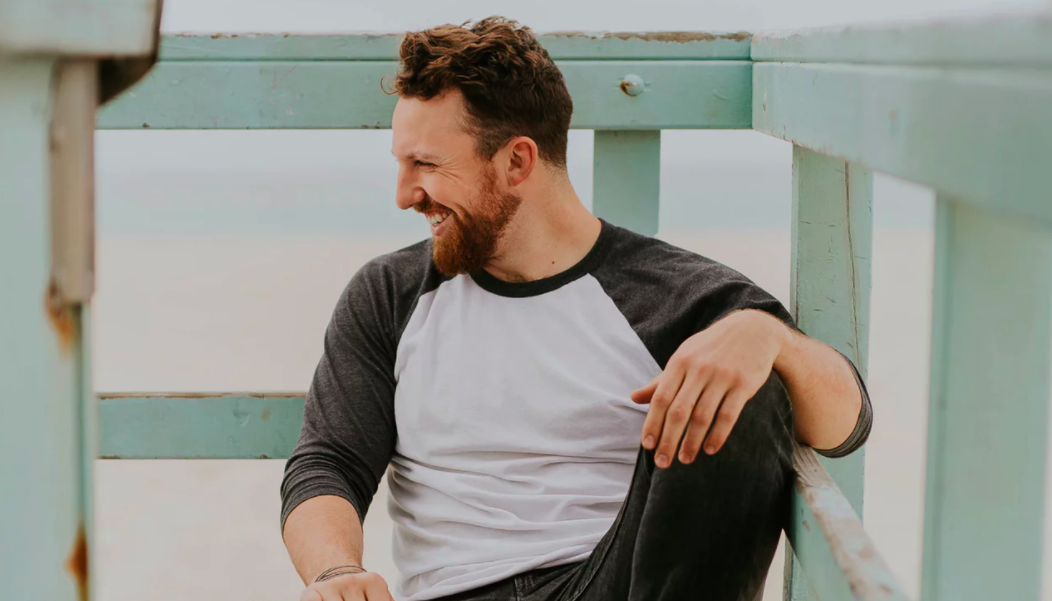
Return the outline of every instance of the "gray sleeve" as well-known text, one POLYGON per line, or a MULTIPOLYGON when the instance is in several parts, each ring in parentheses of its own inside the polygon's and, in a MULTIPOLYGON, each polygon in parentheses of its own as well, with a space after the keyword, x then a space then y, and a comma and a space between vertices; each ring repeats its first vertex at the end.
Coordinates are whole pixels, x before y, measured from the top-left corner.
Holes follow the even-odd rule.
POLYGON ((395 341, 390 290, 381 265, 368 264, 354 276, 339 299, 325 333, 323 353, 306 397, 303 426, 296 446, 286 465, 281 490, 282 505, 281 524, 282 531, 289 514, 303 501, 319 495, 337 495, 349 501, 363 520, 393 453, 396 437, 394 410, 395 381, 394 377, 395 341))

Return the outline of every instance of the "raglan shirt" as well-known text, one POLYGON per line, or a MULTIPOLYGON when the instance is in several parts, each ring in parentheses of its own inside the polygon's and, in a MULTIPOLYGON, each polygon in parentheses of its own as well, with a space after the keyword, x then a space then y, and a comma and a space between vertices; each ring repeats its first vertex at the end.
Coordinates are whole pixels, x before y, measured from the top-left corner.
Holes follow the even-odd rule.
MULTIPOLYGON (((306 398, 303 427, 283 479, 281 527, 295 506, 318 495, 337 495, 349 501, 363 520, 383 474, 389 469, 389 509, 394 525, 394 560, 401 576, 392 591, 399 601, 432 599, 472 589, 533 569, 583 561, 613 523, 630 485, 647 407, 634 404, 629 395, 658 375, 683 341, 735 310, 763 309, 795 328, 792 318, 777 300, 735 270, 696 254, 604 222, 595 245, 579 263, 556 276, 524 283, 507 283, 485 272, 447 278, 432 263, 430 239, 371 261, 355 274, 339 299, 324 337, 324 351, 306 398)), ((866 441, 873 411, 865 387, 855 370, 863 401, 855 430, 841 446, 821 453, 832 457, 850 454, 866 441)))

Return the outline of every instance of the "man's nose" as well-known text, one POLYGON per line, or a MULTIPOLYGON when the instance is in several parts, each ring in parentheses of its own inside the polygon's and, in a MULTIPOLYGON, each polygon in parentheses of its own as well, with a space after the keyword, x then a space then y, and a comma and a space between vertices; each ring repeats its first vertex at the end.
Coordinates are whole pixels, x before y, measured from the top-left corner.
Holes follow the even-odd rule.
POLYGON ((426 197, 426 193, 423 189, 413 178, 407 177, 407 175, 400 172, 396 188, 396 206, 402 210, 406 210, 419 203, 426 197))

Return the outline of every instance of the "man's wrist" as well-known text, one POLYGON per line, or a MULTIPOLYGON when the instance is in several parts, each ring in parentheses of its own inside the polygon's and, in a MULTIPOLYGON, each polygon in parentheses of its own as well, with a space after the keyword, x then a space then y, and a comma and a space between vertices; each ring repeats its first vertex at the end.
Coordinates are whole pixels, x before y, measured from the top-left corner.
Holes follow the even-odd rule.
POLYGON ((333 566, 323 571, 314 579, 314 583, 322 582, 329 579, 346 574, 363 573, 367 571, 358 563, 350 563, 346 564, 341 564, 333 566))
POLYGON ((781 375, 784 376, 789 367, 788 361, 794 356, 794 349, 798 340, 798 334, 790 326, 780 319, 773 315, 756 309, 755 311, 764 315, 769 326, 772 338, 777 341, 777 352, 773 364, 773 369, 781 375))

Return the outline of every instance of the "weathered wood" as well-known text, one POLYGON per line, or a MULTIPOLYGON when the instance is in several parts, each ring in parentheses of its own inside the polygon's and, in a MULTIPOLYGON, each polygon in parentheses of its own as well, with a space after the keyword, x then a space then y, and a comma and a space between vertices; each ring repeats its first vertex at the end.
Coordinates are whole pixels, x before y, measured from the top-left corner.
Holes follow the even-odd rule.
POLYGON ((0 1, 0 55, 9 54, 93 57, 138 56, 150 55, 154 48, 157 21, 160 5, 159 0, 58 0, 36 1, 0 1))
MULTIPOLYGON (((868 336, 871 278, 872 226, 872 175, 863 168, 796 146, 793 153, 792 253, 790 295, 791 310, 799 327, 810 336, 834 347, 852 360, 864 376, 868 357, 868 336)), ((864 448, 848 457, 822 460, 856 511, 862 513, 864 473, 864 448)), ((785 579, 786 601, 805 601, 813 598, 800 565, 789 548, 786 554, 785 579)))
POLYGON ((966 205, 949 196, 937 196, 935 275, 922 597, 927 601, 1006 599, 1034 601, 1041 598, 1045 474, 1052 351, 1049 344, 1052 310, 1052 239, 1049 232, 1024 221, 1003 217, 966 205))
POLYGON ((1052 223, 1052 203, 1047 202, 1047 190, 1052 188, 1052 170, 1047 169, 1052 150, 1052 76, 1040 70, 991 71, 857 65, 821 65, 758 63, 754 65, 753 127, 757 130, 845 160, 942 190, 963 201, 1052 223))
POLYGON ((655 235, 658 230, 660 180, 660 164, 661 140, 660 131, 600 131, 595 131, 593 182, 593 213, 615 224, 645 235, 655 235))
POLYGON ((1044 11, 1031 14, 956 19, 951 21, 907 24, 835 27, 805 30, 764 32, 754 36, 750 58, 756 61, 894 64, 909 65, 1005 66, 1010 67, 1052 65, 1052 14, 1044 11))
POLYGON ((50 271, 49 162, 50 129, 55 61, 43 59, 17 61, 0 59, 0 283, 0 401, 3 415, 0 424, 0 478, 4 492, 0 496, 0 600, 32 598, 73 601, 87 586, 87 541, 83 529, 90 516, 85 510, 86 481, 91 479, 82 455, 82 408, 83 372, 79 309, 51 302, 49 290, 50 271))
MULTIPOLYGON (((396 97, 383 92, 381 79, 395 75, 398 63, 381 61, 231 62, 176 61, 159 64, 145 80, 99 112, 98 127, 105 129, 234 129, 389 128, 396 97)), ((582 129, 750 128, 751 63, 744 61, 568 61, 559 63, 575 105, 572 127, 582 129), (644 93, 631 97, 619 87, 624 77, 634 73, 644 80, 644 93)))
POLYGON ((303 393, 230 393, 226 394, 142 394, 100 395, 99 410, 101 433, 100 457, 108 459, 224 459, 287 458, 292 451, 301 429, 304 398, 303 393))
MULTIPOLYGON (((280 60, 396 60, 403 35, 394 33, 362 33, 347 35, 307 35, 241 33, 179 34, 163 36, 160 48, 160 61, 186 60, 255 61, 280 60)), ((667 32, 641 33, 627 32, 555 32, 538 36, 540 42, 554 60, 749 60, 751 35, 747 33, 667 32)))
POLYGON ((94 142, 98 71, 95 61, 79 60, 64 60, 57 65, 55 79, 55 108, 51 128, 51 248, 52 281, 54 285, 56 298, 65 303, 88 303, 94 290, 94 142))
POLYGON ((906 596, 863 528, 858 514, 819 461, 818 456, 809 448, 798 445, 794 453, 794 466, 796 473, 791 520, 787 535, 817 599, 868 601, 906 601, 906 596))

